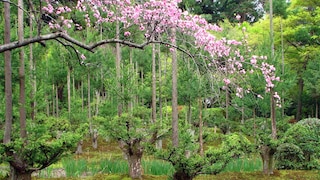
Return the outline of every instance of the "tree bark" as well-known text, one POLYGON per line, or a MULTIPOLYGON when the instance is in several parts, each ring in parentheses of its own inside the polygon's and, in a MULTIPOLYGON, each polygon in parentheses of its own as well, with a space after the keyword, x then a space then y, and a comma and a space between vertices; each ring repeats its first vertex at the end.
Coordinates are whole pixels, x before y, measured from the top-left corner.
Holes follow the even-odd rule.
MULTIPOLYGON (((5 66, 5 102, 6 100, 5 108, 6 106, 5 115, 5 128, 3 141, 5 145, 11 141, 12 122, 13 120, 12 93, 12 76, 11 57, 11 53, 10 51, 6 51, 4 52, 5 66)), ((4 27, 4 43, 10 43, 10 28, 11 30, 10 21, 10 3, 8 2, 4 2, 4 22, 5 20, 4 27)))
POLYGON ((298 96, 297 109, 296 118, 294 118, 298 121, 302 119, 302 96, 304 85, 304 81, 302 77, 300 77, 298 81, 298 96))
POLYGON ((92 127, 92 123, 91 108, 91 94, 90 90, 91 92, 90 88, 91 89, 90 85, 91 87, 90 75, 91 77, 90 73, 90 69, 88 70, 87 83, 88 87, 87 91, 88 103, 88 114, 89 124, 89 128, 90 136, 91 136, 93 131, 92 127))
POLYGON ((229 118, 229 101, 230 103, 229 95, 229 90, 227 85, 226 88, 226 103, 225 101, 226 105, 225 112, 225 116, 228 121, 229 118))
POLYGON ((315 118, 316 118, 320 117, 318 115, 319 110, 318 97, 314 98, 316 99, 315 106, 315 112, 316 110, 315 114, 315 118))
MULTIPOLYGON (((162 106, 162 69, 161 56, 160 51, 161 53, 160 46, 160 45, 157 46, 158 62, 158 67, 159 65, 158 72, 159 88, 159 114, 160 126, 162 126, 163 115, 162 106)), ((157 149, 162 149, 162 139, 158 139, 156 145, 157 149)))
POLYGON ((58 91, 59 93, 59 88, 57 84, 56 89, 56 97, 55 95, 56 99, 55 98, 56 102, 55 104, 56 106, 56 117, 59 117, 59 95, 58 91))
POLYGON ((67 66, 68 70, 67 75, 67 88, 68 104, 68 116, 70 120, 71 112, 71 66, 70 68, 68 64, 67 66))
POLYGON ((99 130, 95 129, 93 131, 92 141, 92 145, 94 149, 97 149, 98 147, 98 131, 99 130))
POLYGON ((103 93, 99 90, 96 90, 95 92, 96 96, 96 100, 95 111, 95 116, 98 116, 99 114, 100 99, 100 93, 103 93))
MULTIPOLYGON (((203 140, 202 128, 203 128, 202 112, 202 99, 200 98, 198 99, 199 107, 199 144, 200 152, 200 156, 203 156, 204 155, 203 140)), ((205 108, 207 107, 205 104, 205 108)))
MULTIPOLYGON (((24 139, 27 137, 26 124, 26 118, 25 99, 25 69, 24 52, 23 48, 21 48, 19 54, 20 63, 19 72, 19 78, 20 86, 19 84, 20 89, 19 96, 19 103, 20 127, 20 136, 23 140, 24 139)), ((19 41, 23 41, 24 39, 24 34, 23 15, 23 0, 18 0, 18 6, 21 8, 18 8, 18 37, 19 41)))
POLYGON ((263 173, 267 175, 273 174, 273 170, 274 166, 273 161, 274 157, 273 159, 274 152, 270 147, 266 145, 262 145, 260 149, 260 155, 262 159, 263 167, 263 173))
POLYGON ((182 172, 178 171, 174 173, 173 178, 175 180, 191 180, 194 178, 192 177, 186 173, 181 171, 182 172))
POLYGON ((138 154, 133 154, 126 157, 128 157, 129 169, 129 174, 132 179, 141 179, 142 177, 142 169, 143 171, 141 162, 142 156, 142 152, 141 154, 137 153, 138 154))
MULTIPOLYGON (((36 101, 35 97, 36 91, 36 74, 35 70, 36 68, 34 59, 33 54, 33 44, 31 44, 29 45, 29 49, 30 69, 30 74, 31 90, 30 95, 31 103, 30 101, 31 113, 31 119, 34 120, 36 115, 36 101)), ((33 17, 35 17, 31 14, 29 19, 30 29, 30 37, 32 37, 33 33, 33 17)), ((49 103, 47 101, 47 107, 49 106, 49 103)), ((47 100, 47 98, 46 97, 46 102, 47 100)), ((47 114, 49 114, 48 112, 47 114)))
MULTIPOLYGON (((117 87, 118 91, 121 92, 121 85, 120 81, 121 75, 121 51, 120 44, 118 43, 116 43, 116 71, 117 87)), ((118 116, 120 117, 122 113, 123 110, 121 98, 119 97, 118 96, 117 100, 118 116)), ((119 23, 117 20, 116 27, 116 38, 118 39, 120 36, 120 30, 119 23)))
MULTIPOLYGON (((173 147, 178 147, 179 143, 178 121, 178 101, 177 82, 177 78, 178 74, 177 73, 178 67, 177 58, 177 54, 176 49, 173 48, 172 51, 172 143, 173 147)), ((176 33, 176 29, 173 28, 172 31, 172 39, 174 39, 174 43, 175 45, 176 33)))
POLYGON ((15 171, 14 178, 10 178, 13 180, 31 180, 32 178, 32 172, 18 172, 16 169, 15 171))
POLYGON ((126 156, 128 162, 129 170, 129 174, 132 179, 140 179, 142 178, 143 170, 141 162, 143 154, 144 149, 143 148, 140 141, 136 140, 130 140, 130 142, 119 141, 119 144, 121 149, 126 156))
MULTIPOLYGON (((152 44, 152 106, 151 104, 152 112, 152 123, 155 123, 156 121, 156 51, 155 44, 152 44)), ((152 38, 154 38, 153 36, 152 38)))
POLYGON ((276 107, 274 97, 274 91, 275 90, 271 89, 270 94, 270 102, 271 108, 270 106, 271 110, 271 123, 272 133, 271 135, 273 139, 277 139, 277 134, 276 119, 276 107))
POLYGON ((83 144, 83 140, 80 140, 77 145, 77 149, 75 153, 78 154, 82 154, 83 152, 83 147, 82 149, 83 144))

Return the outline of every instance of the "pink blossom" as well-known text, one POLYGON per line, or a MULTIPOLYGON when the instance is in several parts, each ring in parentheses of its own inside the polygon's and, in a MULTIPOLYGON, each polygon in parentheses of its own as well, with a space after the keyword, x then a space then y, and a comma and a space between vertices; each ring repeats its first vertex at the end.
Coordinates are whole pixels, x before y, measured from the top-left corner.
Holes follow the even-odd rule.
POLYGON ((82 60, 85 60, 86 58, 87 57, 83 54, 80 55, 82 56, 80 56, 82 60))
POLYGON ((126 31, 125 33, 124 31, 124 36, 126 36, 126 37, 131 35, 132 34, 128 31, 126 31))
POLYGON ((225 84, 225 85, 229 85, 231 81, 229 80, 231 79, 225 79, 223 80, 225 84))
POLYGON ((238 21, 241 19, 241 16, 238 14, 237 13, 236 18, 238 21))

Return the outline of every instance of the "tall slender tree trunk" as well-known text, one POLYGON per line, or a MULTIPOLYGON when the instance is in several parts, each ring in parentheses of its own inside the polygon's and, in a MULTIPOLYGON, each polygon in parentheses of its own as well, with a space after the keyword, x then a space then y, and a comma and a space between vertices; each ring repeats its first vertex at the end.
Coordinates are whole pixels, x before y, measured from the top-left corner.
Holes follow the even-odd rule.
POLYGON ((95 108, 96 106, 95 111, 95 116, 98 116, 99 114, 100 99, 100 95, 101 91, 100 90, 96 90, 95 92, 96 96, 96 104, 95 108))
MULTIPOLYGON (((157 46, 158 60, 158 67, 159 65, 158 72, 159 89, 159 114, 160 126, 162 126, 163 117, 162 104, 162 75, 161 71, 162 72, 161 54, 161 52, 160 45, 157 46)), ((162 149, 162 139, 159 139, 157 142, 157 147, 158 149, 162 149)))
POLYGON ((301 74, 299 78, 298 81, 298 98, 297 107, 296 120, 298 120, 298 121, 302 119, 302 95, 304 87, 304 81, 302 77, 301 76, 302 76, 301 74))
POLYGON ((91 77, 90 73, 90 69, 89 68, 87 79, 88 88, 87 91, 88 103, 87 101, 88 105, 87 103, 88 107, 88 112, 89 126, 89 130, 91 136, 93 132, 92 126, 92 122, 91 109, 91 86, 90 75, 91 77))
POLYGON ((67 88, 68 104, 68 116, 70 120, 71 112, 71 66, 70 68, 68 64, 67 69, 68 67, 67 78, 67 88))
MULTIPOLYGON (((271 88, 270 93, 270 106, 271 116, 272 134, 272 138, 275 139, 277 138, 276 119, 276 109, 274 97, 274 92, 273 88, 271 88)), ((275 52, 274 51, 274 44, 273 27, 273 0, 269 0, 270 6, 270 10, 269 14, 270 18, 270 31, 271 49, 271 60, 274 61, 275 52)))
POLYGON ((226 102, 225 100, 226 105, 225 116, 228 121, 229 118, 229 101, 230 103, 229 94, 229 90, 227 85, 226 87, 226 102))
POLYGON ((276 120, 276 114, 275 112, 276 106, 274 98, 274 92, 273 88, 270 92, 270 96, 271 110, 271 123, 272 133, 271 135, 273 139, 277 139, 277 135, 276 120))
MULTIPOLYGON (((274 162, 273 164, 275 149, 269 145, 264 145, 263 143, 260 148, 260 155, 262 159, 263 165, 263 173, 269 175, 269 174, 273 174, 274 162)), ((271 88, 270 93, 270 110, 271 128, 272 131, 271 134, 272 139, 277 139, 276 117, 276 109, 274 97, 274 90, 275 89, 271 88)), ((274 61, 274 49, 273 30, 273 1, 269 0, 270 8, 269 17, 270 15, 270 31, 271 49, 271 60, 274 61)))
MULTIPOLYGON (((173 147, 178 147, 179 143, 178 121, 178 99, 177 84, 177 80, 178 72, 177 74, 178 67, 177 56, 177 52, 175 48, 172 48, 172 90, 172 143, 173 147)), ((172 29, 172 33, 171 35, 174 42, 173 43, 175 46, 176 42, 176 29, 174 28, 172 29)))
MULTIPOLYGON (((116 43, 116 74, 117 84, 117 88, 119 92, 122 91, 120 79, 121 79, 121 48, 119 43, 116 43)), ((118 116, 121 116, 123 109, 122 105, 122 101, 120 97, 118 97, 117 100, 118 116)), ((118 20, 116 23, 116 38, 119 39, 120 35, 120 27, 118 20)))
MULTIPOLYGON (((33 55, 33 45, 34 44, 30 43, 29 48, 29 53, 30 71, 30 78, 31 90, 30 95, 31 103, 30 101, 31 113, 31 119, 34 120, 36 115, 36 101, 35 97, 37 85, 36 87, 36 73, 35 71, 36 67, 33 55)), ((32 14, 30 14, 29 21, 30 26, 29 24, 30 31, 29 36, 32 37, 33 35, 33 21, 34 15, 32 14)), ((49 105, 48 102, 47 105, 49 105)))
MULTIPOLYGON (((133 77, 134 76, 135 70, 134 70, 133 55, 133 48, 130 48, 129 54, 130 68, 129 67, 130 75, 131 73, 133 77)), ((135 96, 132 96, 132 98, 131 98, 128 106, 129 112, 132 112, 133 110, 134 105, 134 101, 136 97, 134 97, 137 95, 133 95, 135 96)), ((134 92, 130 92, 131 94, 134 92)), ((136 83, 136 82, 137 81, 133 82, 136 83)), ((139 85, 137 84, 136 84, 137 86, 139 85)))
MULTIPOLYGON (((152 106, 151 104, 152 112, 152 122, 155 123, 156 121, 156 50, 154 42, 152 45, 152 106)), ((154 41, 154 36, 153 39, 154 41)))
MULTIPOLYGON (((282 17, 280 17, 280 27, 281 31, 280 29, 281 33, 281 55, 282 71, 282 75, 284 76, 285 71, 284 67, 285 69, 284 56, 284 45, 283 30, 283 26, 282 17)), ((282 90, 281 95, 282 99, 281 97, 281 114, 283 118, 285 115, 285 109, 284 104, 285 102, 283 96, 284 98, 284 90, 282 90)))
MULTIPOLYGON (((202 100, 201 98, 198 98, 199 112, 199 142, 200 154, 202 157, 204 153, 203 142, 203 135, 202 131, 203 127, 202 110, 202 105, 203 107, 202 100)), ((207 107, 205 104, 205 108, 207 107)))
POLYGON ((52 115, 55 116, 56 116, 55 107, 55 98, 56 94, 55 91, 56 93, 55 89, 55 85, 53 83, 52 88, 52 115))
POLYGON ((241 124, 244 124, 245 122, 245 111, 244 102, 242 102, 241 113, 241 124))
MULTIPOLYGON (((11 56, 11 51, 6 51, 4 52, 5 66, 5 102, 6 100, 5 109, 6 107, 5 114, 5 128, 3 141, 5 145, 11 141, 12 122, 13 120, 12 93, 12 77, 11 56)), ((10 35, 11 37, 10 30, 11 29, 10 22, 10 3, 8 2, 4 2, 4 42, 5 44, 10 43, 10 35)))
POLYGON ((315 118, 316 118, 320 117, 318 115, 319 110, 318 97, 314 98, 316 99, 315 106, 315 118))
MULTIPOLYGON (((26 126, 26 118, 25 99, 25 66, 24 53, 24 49, 22 48, 20 48, 19 56, 20 60, 19 77, 20 85, 19 102, 20 108, 19 106, 20 124, 20 136, 23 140, 24 139, 27 137, 26 126)), ((24 34, 23 15, 23 0, 18 0, 18 7, 19 5, 18 12, 18 37, 19 41, 23 41, 24 39, 24 34)))
POLYGON ((81 92, 82 106, 82 111, 84 111, 85 102, 84 101, 84 81, 85 80, 81 79, 81 92))
POLYGON ((59 95, 58 91, 59 93, 59 88, 57 84, 55 91, 56 89, 56 95, 55 97, 56 99, 55 98, 56 102, 55 104, 56 106, 55 110, 56 108, 56 117, 59 117, 59 95))

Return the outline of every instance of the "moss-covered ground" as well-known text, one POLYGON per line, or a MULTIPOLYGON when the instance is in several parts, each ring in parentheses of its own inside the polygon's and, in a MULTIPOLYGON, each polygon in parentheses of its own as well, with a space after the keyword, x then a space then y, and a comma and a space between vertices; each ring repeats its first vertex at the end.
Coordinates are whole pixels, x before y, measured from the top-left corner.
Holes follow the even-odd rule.
MULTIPOLYGON (((273 175, 267 176, 262 174, 259 167, 249 171, 240 169, 236 172, 233 171, 232 168, 228 170, 217 175, 200 175, 195 178, 195 180, 316 180, 320 179, 320 171, 287 170, 275 171, 273 175)), ((92 162, 99 162, 104 159, 113 160, 117 161, 117 162, 121 161, 126 165, 125 161, 123 158, 122 152, 118 146, 117 142, 111 141, 107 141, 104 139, 99 139, 97 149, 93 149, 89 138, 84 141, 83 150, 83 154, 79 155, 73 155, 67 158, 71 161, 82 162, 86 165, 83 166, 92 166, 92 162)), ((100 171, 96 171, 98 172, 80 173, 72 177, 64 177, 69 173, 66 173, 59 178, 52 176, 33 176, 32 180, 101 180, 130 180, 131 178, 125 173, 109 173, 100 171)), ((153 175, 145 173, 141 179, 148 180, 165 180, 170 179, 170 175, 153 175)), ((64 162, 61 161, 51 166, 51 170, 46 172, 47 174, 52 173, 53 170, 58 169, 63 170, 63 164, 64 162)), ((206 146, 217 146, 220 144, 216 142, 211 142, 206 144, 206 146)), ((151 157, 145 156, 145 161, 156 161, 151 157)), ((84 167, 85 169, 90 171, 93 167, 84 167)), ((258 161, 260 159, 257 157, 258 161)))

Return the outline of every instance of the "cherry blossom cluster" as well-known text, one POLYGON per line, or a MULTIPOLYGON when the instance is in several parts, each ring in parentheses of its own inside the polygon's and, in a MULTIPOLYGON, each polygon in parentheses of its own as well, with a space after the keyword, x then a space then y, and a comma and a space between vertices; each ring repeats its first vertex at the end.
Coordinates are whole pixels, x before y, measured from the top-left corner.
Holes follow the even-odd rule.
MULTIPOLYGON (((66 18, 68 13, 75 11, 82 13, 84 19, 87 27, 102 25, 110 23, 120 22, 123 28, 122 31, 124 37, 128 38, 134 33, 143 33, 147 41, 152 41, 151 37, 168 37, 169 41, 173 42, 177 40, 171 37, 169 33, 174 28, 178 32, 191 37, 190 40, 196 48, 204 50, 209 56, 210 62, 207 63, 217 68, 226 74, 230 74, 239 73, 243 75, 247 73, 246 69, 248 68, 246 64, 250 64, 255 69, 261 69, 266 82, 266 91, 270 93, 270 89, 274 87, 274 81, 279 81, 279 77, 275 76, 275 67, 264 62, 259 62, 259 60, 265 60, 266 57, 253 56, 250 58, 243 56, 239 48, 246 45, 246 41, 241 42, 234 40, 229 40, 225 38, 219 39, 211 32, 218 32, 222 30, 219 26, 208 23, 205 19, 200 16, 191 14, 178 8, 178 4, 182 0, 146 0, 143 2, 133 2, 129 0, 78 0, 75 7, 69 7, 51 3, 47 0, 47 5, 42 10, 53 17, 49 24, 50 28, 69 28, 74 27, 81 31, 81 25, 73 22, 73 20, 66 18), (164 34, 168 34, 168 36, 161 36, 164 34)), ((237 88, 237 95, 242 98, 243 92, 243 88, 237 88)), ((231 80, 225 77, 224 82, 227 87, 231 80)), ((276 92, 273 97, 280 98, 276 92)), ((241 18, 238 14, 235 18, 239 20, 241 18)), ((254 69, 250 69, 251 74, 254 69)))
MULTIPOLYGON (((225 56, 225 63, 219 66, 219 70, 227 74, 233 74, 237 73, 236 76, 246 74, 248 68, 249 73, 253 73, 255 69, 260 70, 266 82, 265 91, 270 93, 275 86, 275 81, 280 81, 280 77, 276 76, 276 69, 274 66, 267 63, 267 56, 259 56, 253 55, 250 57, 244 57, 238 48, 233 48, 229 57, 225 56), (245 60, 248 59, 248 61, 245 60)), ((254 93, 250 89, 244 90, 239 86, 239 82, 237 82, 232 85, 236 87, 236 96, 242 98, 244 93, 254 93)), ((246 38, 248 38, 245 33, 246 29, 244 27, 242 30, 244 34, 244 38, 242 42, 233 43, 236 47, 237 45, 244 46, 248 54, 251 52, 248 46, 246 38)), ((277 92, 273 92, 272 96, 274 97, 277 106, 281 108, 280 97, 277 92)), ((231 79, 226 78, 225 77, 223 81, 225 85, 224 89, 231 85, 231 83, 231 79)), ((263 99, 263 98, 259 93, 256 97, 263 99)), ((238 14, 235 18, 239 19, 241 18, 238 14)), ((235 81, 239 81, 238 77, 236 79, 235 81)))

